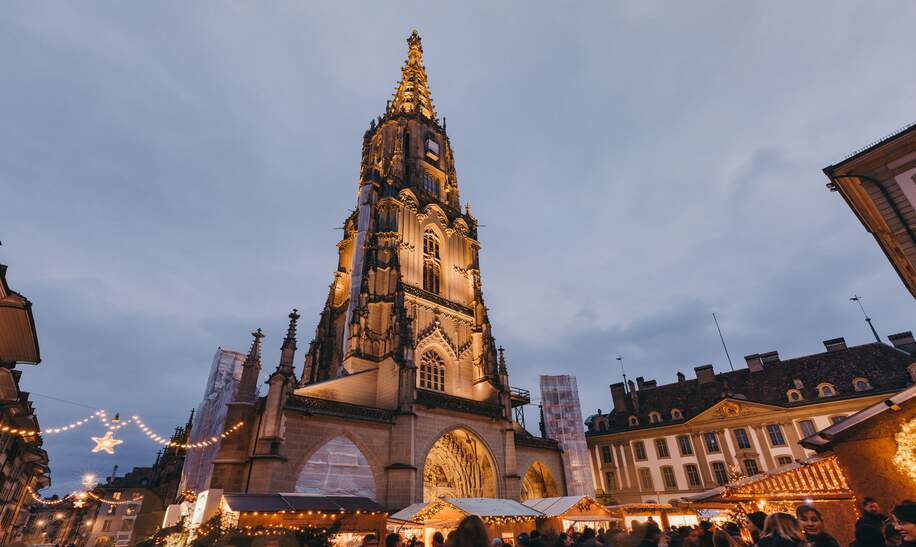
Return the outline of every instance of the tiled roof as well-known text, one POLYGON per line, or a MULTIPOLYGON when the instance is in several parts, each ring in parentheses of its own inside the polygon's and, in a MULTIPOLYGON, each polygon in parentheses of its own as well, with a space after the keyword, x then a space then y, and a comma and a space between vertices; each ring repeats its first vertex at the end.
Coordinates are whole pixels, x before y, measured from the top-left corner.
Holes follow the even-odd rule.
MULTIPOLYGON (((726 397, 787 407, 806 405, 819 400, 817 386, 825 382, 833 385, 836 391, 834 398, 865 396, 873 393, 902 389, 911 383, 907 368, 916 358, 888 345, 873 343, 830 352, 825 352, 763 365, 763 371, 751 372, 748 368, 717 374, 712 382, 700 383, 697 378, 637 391, 638 411, 628 408, 624 413, 616 410, 609 413, 609 432, 667 425, 692 418, 726 397), (854 391, 853 378, 865 377, 873 389, 860 392, 854 391), (788 402, 787 391, 796 388, 801 392, 804 398, 797 402, 788 402), (662 423, 649 424, 648 414, 653 411, 660 412, 662 423), (671 409, 679 409, 683 415, 683 420, 671 420, 671 409), (632 414, 639 418, 639 426, 628 426, 628 420, 632 414), (796 380, 800 380, 801 388, 796 387, 796 380)), ((592 423, 598 416, 591 416, 586 423, 592 423)))

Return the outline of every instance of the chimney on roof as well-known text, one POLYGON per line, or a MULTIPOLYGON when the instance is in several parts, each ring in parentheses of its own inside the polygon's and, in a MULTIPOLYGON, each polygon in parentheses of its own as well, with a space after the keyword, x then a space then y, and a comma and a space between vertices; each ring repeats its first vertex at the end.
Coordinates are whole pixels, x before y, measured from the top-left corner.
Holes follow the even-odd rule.
POLYGON ((895 348, 905 351, 913 355, 916 355, 916 341, 911 330, 887 336, 895 348))
POLYGON ((701 384, 710 383, 715 381, 715 374, 714 369, 712 364, 708 364, 700 366, 694 368, 698 382, 701 384))
POLYGON ((677 380, 680 384, 680 382, 684 382, 686 379, 685 375, 682 372, 678 371, 677 374, 677 380))
POLYGON ((631 403, 631 407, 633 412, 639 412, 639 399, 637 391, 633 381, 628 379, 628 386, 631 403))
POLYGON ((838 338, 828 340, 824 340, 823 343, 825 347, 828 352, 834 352, 843 350, 847 349, 847 345, 843 336, 838 338))
POLYGON ((642 389, 644 390, 648 390, 653 389, 657 387, 657 381, 653 379, 654 380, 648 380, 644 382, 642 389))
POLYGON ((764 366, 774 364, 780 362, 778 351, 771 351, 766 353, 760 354, 759 357, 761 361, 764 366))
POLYGON ((641 391, 643 389, 645 382, 644 377, 641 376, 636 378, 637 385, 637 389, 641 391))
POLYGON ((623 382, 619 382, 610 386, 614 408, 615 411, 620 412, 626 412, 626 399, 625 386, 623 382))
POLYGON ((746 363, 748 368, 751 372, 761 372, 763 369, 763 363, 761 359, 759 354, 753 354, 745 356, 746 363))

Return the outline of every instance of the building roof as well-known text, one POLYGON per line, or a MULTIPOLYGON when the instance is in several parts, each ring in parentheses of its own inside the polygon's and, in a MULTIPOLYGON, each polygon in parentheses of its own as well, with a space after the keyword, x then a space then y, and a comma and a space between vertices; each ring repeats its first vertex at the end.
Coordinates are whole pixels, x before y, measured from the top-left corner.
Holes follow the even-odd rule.
POLYGON ((497 498, 440 498, 433 501, 413 504, 391 515, 390 519, 399 521, 420 522, 435 521, 436 514, 442 511, 451 509, 467 515, 475 515, 483 518, 490 517, 527 517, 534 518, 544 516, 541 512, 517 501, 497 498))
POLYGON ((686 496, 683 500, 690 502, 742 501, 759 499, 764 496, 771 500, 785 500, 800 501, 810 496, 813 488, 821 499, 852 499, 853 495, 835 458, 831 455, 818 455, 808 459, 781 466, 769 472, 741 478, 728 484, 697 494, 686 496), (799 484, 808 486, 799 490, 799 484))
POLYGON ((823 170, 829 177, 835 169, 863 156, 876 149, 912 131, 916 131, 916 122, 913 122, 894 132, 850 154, 838 163, 825 167, 823 170))
POLYGON ((526 500, 523 504, 539 512, 548 517, 561 516, 581 502, 592 503, 604 508, 600 503, 587 496, 562 496, 560 497, 555 497, 537 498, 526 500))
POLYGON ((366 497, 310 495, 295 493, 278 493, 276 494, 224 494, 223 499, 231 511, 238 512, 293 512, 314 511, 340 513, 371 512, 386 512, 384 508, 374 501, 366 497))
MULTIPOLYGON (((654 387, 649 383, 634 393, 639 406, 634 408, 632 398, 627 395, 627 408, 623 410, 616 409, 608 415, 608 431, 597 431, 591 426, 589 433, 593 435, 611 432, 661 426, 687 421, 724 399, 729 398, 785 407, 793 407, 825 401, 818 394, 818 384, 831 383, 836 393, 831 400, 864 396, 899 390, 912 383, 907 368, 916 358, 899 349, 883 344, 871 343, 785 360, 779 360, 763 365, 761 370, 754 372, 747 368, 714 375, 708 382, 692 379, 654 387), (867 379, 872 389, 856 392, 853 386, 853 380, 860 377, 867 379), (787 392, 796 388, 804 398, 795 402, 789 402, 787 392), (653 411, 662 414, 661 423, 649 423, 648 414, 653 411), (684 418, 673 421, 671 412, 674 408, 680 410, 684 418), (639 425, 628 426, 629 416, 637 416, 639 425)), ((586 423, 593 424, 597 416, 590 416, 586 423)))
POLYGON ((9 288, 6 279, 7 266, 0 263, 0 362, 27 363, 39 364, 40 360, 40 355, 36 330, 30 302, 27 298, 9 288))

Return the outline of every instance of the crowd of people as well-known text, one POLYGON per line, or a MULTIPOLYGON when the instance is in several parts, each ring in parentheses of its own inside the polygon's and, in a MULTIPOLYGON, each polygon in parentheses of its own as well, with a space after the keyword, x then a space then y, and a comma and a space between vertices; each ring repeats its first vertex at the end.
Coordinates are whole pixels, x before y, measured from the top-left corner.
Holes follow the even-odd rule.
MULTIPOLYGON (((719 524, 705 520, 694 526, 670 527, 664 531, 651 517, 644 523, 634 522, 631 531, 615 528, 607 530, 586 528, 582 532, 571 529, 554 536, 545 535, 535 530, 517 535, 513 541, 489 536, 484 522, 477 516, 466 517, 455 530, 445 536, 437 532, 432 539, 432 547, 723 547, 841 547, 826 528, 822 513, 812 505, 799 505, 794 514, 779 512, 768 514, 761 512, 749 513, 742 523, 730 522, 719 524)), ((862 515, 855 525, 855 539, 848 547, 916 547, 916 502, 905 501, 895 506, 890 517, 883 515, 878 503, 873 498, 864 498, 862 506, 862 515)), ((399 534, 393 533, 385 538, 384 547, 424 547, 423 542, 416 539, 405 541, 399 534)), ((363 547, 377 547, 379 542, 375 536, 367 536, 363 547)))

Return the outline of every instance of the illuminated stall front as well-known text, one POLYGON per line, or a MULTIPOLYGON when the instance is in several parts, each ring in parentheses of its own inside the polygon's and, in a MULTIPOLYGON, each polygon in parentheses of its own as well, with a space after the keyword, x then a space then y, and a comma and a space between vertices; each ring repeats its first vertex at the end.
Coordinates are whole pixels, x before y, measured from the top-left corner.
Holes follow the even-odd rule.
POLYGON ((316 528, 333 531, 333 545, 349 547, 359 545, 365 535, 374 534, 378 537, 383 537, 387 515, 385 509, 369 498, 350 496, 320 496, 297 494, 225 494, 222 499, 221 506, 226 523, 250 535, 279 535, 309 528, 316 528))
POLYGON ((514 541, 516 534, 530 531, 536 527, 536 520, 544 515, 538 511, 514 500, 491 498, 441 498, 433 501, 414 504, 391 515, 388 520, 388 532, 398 532, 404 539, 415 538, 422 540, 425 545, 430 545, 434 534, 440 531, 444 536, 456 529, 460 522, 469 515, 476 515, 483 520, 491 537, 498 537, 514 541))
POLYGON ((632 530, 634 523, 646 523, 652 520, 664 528, 671 526, 693 526, 699 524, 699 519, 695 511, 689 508, 676 507, 670 504, 635 503, 608 506, 609 511, 616 516, 623 523, 626 530, 632 530))
POLYGON ((613 513, 604 505, 588 496, 563 496, 531 499, 524 502, 525 505, 539 512, 541 516, 538 520, 538 530, 546 534, 558 534, 571 528, 580 532, 587 527, 597 530, 608 530, 616 524, 622 523, 622 519, 613 513))

